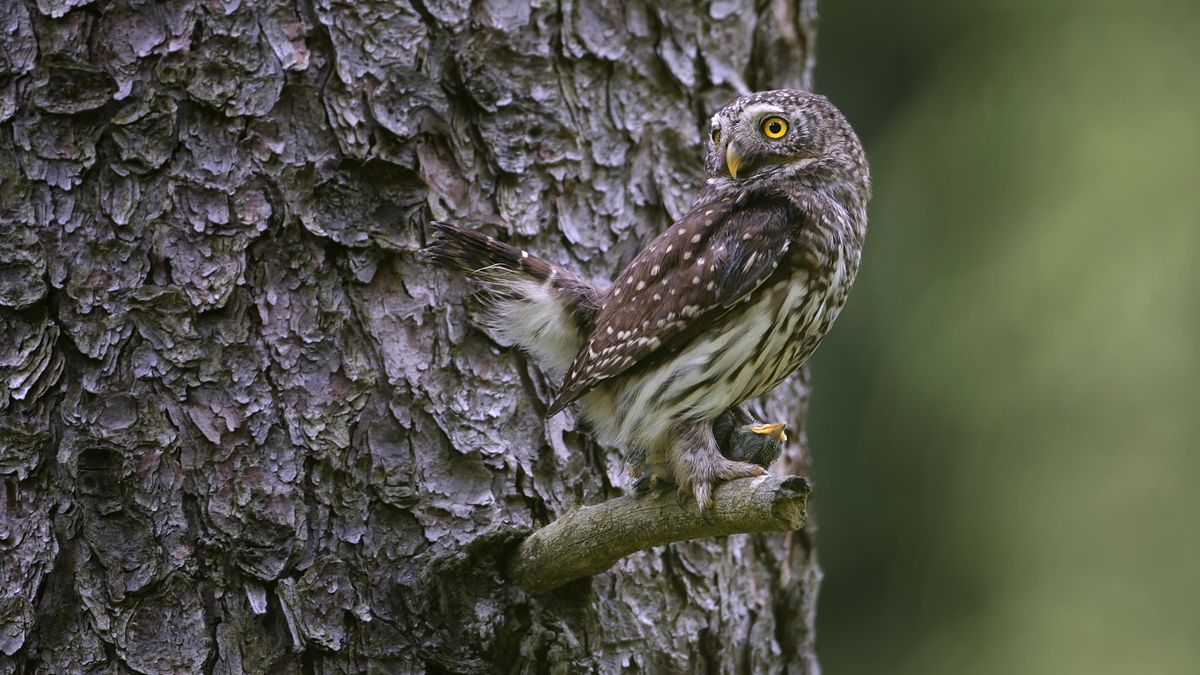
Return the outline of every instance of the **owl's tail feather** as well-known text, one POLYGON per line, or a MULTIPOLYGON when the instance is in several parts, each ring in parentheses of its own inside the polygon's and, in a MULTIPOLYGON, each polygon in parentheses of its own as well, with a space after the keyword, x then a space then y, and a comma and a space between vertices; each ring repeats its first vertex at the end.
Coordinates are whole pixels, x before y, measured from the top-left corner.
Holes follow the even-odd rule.
POLYGON ((426 254, 436 261, 474 272, 497 265, 522 274, 536 281, 546 281, 556 270, 566 272, 562 269, 515 247, 473 230, 442 222, 435 221, 430 223, 435 232, 432 242, 425 250, 426 254))
POLYGON ((468 271, 483 285, 490 310, 487 322, 498 337, 516 344, 534 356, 540 364, 560 377, 568 370, 594 326, 599 309, 599 292, 566 269, 481 233, 444 222, 433 222, 434 235, 425 252, 433 261, 468 271))

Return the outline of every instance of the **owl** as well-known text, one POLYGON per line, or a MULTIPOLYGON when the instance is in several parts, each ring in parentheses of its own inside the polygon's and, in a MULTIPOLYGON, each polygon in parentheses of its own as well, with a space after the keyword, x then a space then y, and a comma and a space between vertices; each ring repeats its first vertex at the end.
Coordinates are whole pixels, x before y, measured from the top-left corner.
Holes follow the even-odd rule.
POLYGON ((491 237, 450 224, 436 223, 428 252, 434 260, 470 271, 488 289, 491 329, 527 351, 564 383, 546 412, 549 418, 574 403, 601 443, 624 448, 631 476, 673 486, 695 499, 707 520, 716 482, 762 474, 765 467, 720 450, 712 421, 778 385, 804 363, 829 329, 843 306, 858 269, 866 230, 870 188, 868 162, 859 140, 842 114, 824 97, 800 91, 780 90, 750 94, 735 101, 711 117, 703 186, 691 210, 647 245, 607 288, 598 287, 565 269, 491 237))

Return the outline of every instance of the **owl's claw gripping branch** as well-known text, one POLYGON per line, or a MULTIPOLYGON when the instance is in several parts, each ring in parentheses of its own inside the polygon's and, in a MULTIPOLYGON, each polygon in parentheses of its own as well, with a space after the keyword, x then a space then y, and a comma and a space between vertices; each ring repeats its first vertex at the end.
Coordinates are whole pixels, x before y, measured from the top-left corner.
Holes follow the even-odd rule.
POLYGON ((663 492, 616 498, 598 505, 573 510, 531 535, 521 543, 507 562, 508 579, 530 594, 542 594, 582 577, 595 575, 608 570, 622 558, 634 552, 675 542, 704 537, 742 533, 791 531, 803 528, 806 518, 806 501, 811 487, 804 478, 793 476, 760 476, 722 482, 715 486, 709 511, 711 522, 705 520, 697 503, 690 499, 680 501, 663 492))

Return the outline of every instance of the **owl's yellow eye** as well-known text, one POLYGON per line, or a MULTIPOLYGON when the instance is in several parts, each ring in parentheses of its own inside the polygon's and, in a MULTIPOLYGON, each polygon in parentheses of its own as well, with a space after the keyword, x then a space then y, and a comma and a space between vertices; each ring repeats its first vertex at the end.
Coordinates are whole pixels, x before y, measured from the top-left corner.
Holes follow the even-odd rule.
POLYGON ((715 145, 719 145, 720 141, 720 129, 714 129, 711 133, 712 140, 715 145))
POLYGON ((763 132, 768 138, 775 139, 781 138, 787 132, 787 123, 784 119, 777 117, 772 117, 765 121, 763 125, 763 132))

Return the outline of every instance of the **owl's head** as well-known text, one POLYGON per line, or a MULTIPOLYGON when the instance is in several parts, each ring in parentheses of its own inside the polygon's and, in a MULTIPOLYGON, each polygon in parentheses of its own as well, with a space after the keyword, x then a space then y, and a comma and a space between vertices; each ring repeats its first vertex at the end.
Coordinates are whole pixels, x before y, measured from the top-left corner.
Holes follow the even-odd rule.
POLYGON ((711 143, 706 158, 706 175, 711 186, 739 191, 799 182, 815 189, 842 190, 846 185, 867 186, 868 172, 866 157, 859 140, 842 114, 823 96, 795 90, 776 90, 751 94, 738 99, 712 117, 709 134, 711 143))

